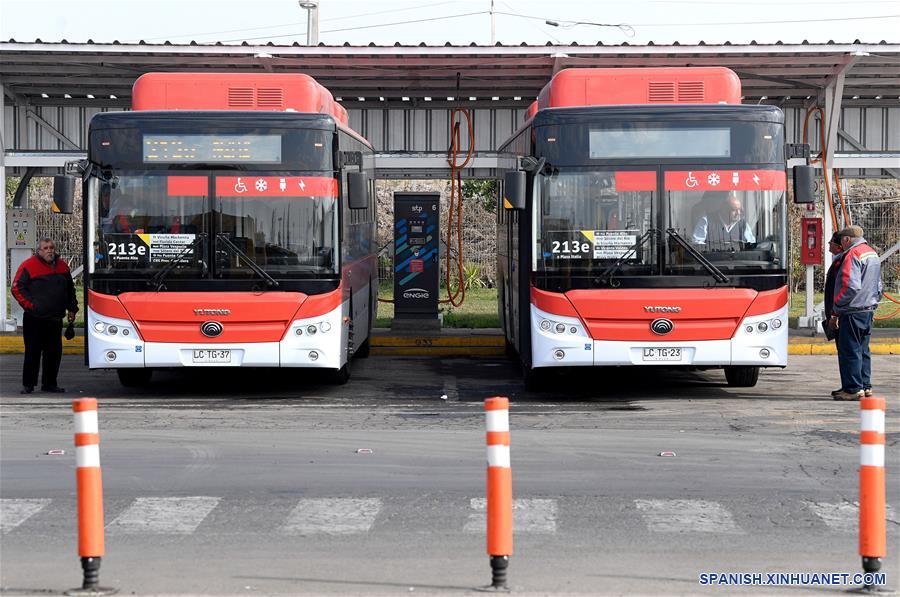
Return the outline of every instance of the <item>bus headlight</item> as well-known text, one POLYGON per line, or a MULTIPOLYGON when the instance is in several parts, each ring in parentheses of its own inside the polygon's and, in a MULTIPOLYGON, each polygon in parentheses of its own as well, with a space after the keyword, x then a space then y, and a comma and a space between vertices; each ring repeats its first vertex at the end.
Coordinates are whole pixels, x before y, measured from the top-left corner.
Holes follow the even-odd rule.
POLYGON ((541 330, 545 331, 549 331, 551 328, 551 322, 548 320, 543 320, 540 322, 540 326, 541 330))
POLYGON ((773 320, 771 324, 773 329, 779 329, 782 325, 782 321, 778 318, 777 318, 773 320))
POLYGON ((562 349, 557 349, 554 353, 553 355, 555 360, 561 360, 565 357, 565 353, 562 349))
POLYGON ((317 331, 317 329, 315 325, 308 325, 306 330, 309 335, 314 335, 317 331))
POLYGON ((765 332, 768 330, 768 326, 766 322, 760 322, 757 327, 757 329, 761 332, 765 332))
POLYGON ((100 321, 96 321, 93 326, 95 331, 99 333, 103 333, 104 332, 106 327, 104 323, 100 321))
POLYGON ((332 326, 329 322, 325 321, 320 324, 321 332, 326 333, 330 330, 332 326))
POLYGON ((555 331, 560 334, 564 333, 566 330, 566 325, 563 323, 557 323, 555 327, 555 331))
POLYGON ((116 335, 118 332, 118 327, 114 325, 110 325, 109 327, 108 325, 107 331, 109 335, 116 335))

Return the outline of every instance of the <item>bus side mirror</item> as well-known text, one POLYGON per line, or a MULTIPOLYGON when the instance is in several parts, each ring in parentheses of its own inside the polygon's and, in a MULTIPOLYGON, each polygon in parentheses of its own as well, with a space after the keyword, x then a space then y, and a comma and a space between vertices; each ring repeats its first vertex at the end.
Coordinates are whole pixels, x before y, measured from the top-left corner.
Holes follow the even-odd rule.
POLYGON ((348 195, 348 202, 350 209, 366 209, 369 205, 368 188, 369 190, 368 177, 366 172, 358 171, 347 173, 348 195))
POLYGON ((802 165, 798 165, 793 167, 792 171, 793 175, 793 191, 794 195, 793 199, 795 204, 806 204, 815 203, 818 186, 816 181, 815 168, 811 166, 802 165))
POLYGON ((512 171, 506 173, 504 177, 504 185, 502 201, 502 205, 504 209, 519 210, 524 210, 526 205, 526 173, 522 171, 512 171))
POLYGON ((67 176, 54 176, 53 195, 53 202, 51 208, 53 213, 66 214, 73 214, 75 183, 75 179, 67 176))

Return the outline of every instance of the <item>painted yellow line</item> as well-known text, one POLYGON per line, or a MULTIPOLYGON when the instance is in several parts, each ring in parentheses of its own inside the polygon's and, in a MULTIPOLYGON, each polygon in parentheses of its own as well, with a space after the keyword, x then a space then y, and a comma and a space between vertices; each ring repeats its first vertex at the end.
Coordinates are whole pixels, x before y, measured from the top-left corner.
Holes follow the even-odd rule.
POLYGON ((373 345, 371 350, 373 355, 382 356, 416 356, 439 357, 464 356, 491 357, 504 355, 504 348, 490 347, 432 347, 428 348, 424 347, 378 347, 373 345))
MULTIPOLYGON (((19 354, 24 353, 24 342, 21 336, 6 335, 0 337, 0 354, 19 354)), ((63 354, 84 354, 84 338, 81 336, 77 336, 71 340, 63 340, 63 354)))
POLYGON ((424 348, 439 347, 479 347, 504 348, 504 340, 503 336, 489 335, 480 336, 372 336, 372 347, 420 347, 424 348))
MULTIPOLYGON (((788 345, 788 355, 837 355, 837 349, 834 343, 826 344, 805 344, 793 343, 788 345)), ((900 343, 873 343, 870 344, 871 355, 900 355, 900 343)))

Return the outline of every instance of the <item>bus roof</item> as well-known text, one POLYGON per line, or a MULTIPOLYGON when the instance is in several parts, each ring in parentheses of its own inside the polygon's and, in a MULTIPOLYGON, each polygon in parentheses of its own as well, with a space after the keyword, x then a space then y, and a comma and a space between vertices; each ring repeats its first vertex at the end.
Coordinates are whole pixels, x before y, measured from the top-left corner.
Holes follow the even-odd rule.
MULTIPOLYGON (((547 108, 608 105, 677 104, 741 104, 741 87, 739 78, 732 70, 722 67, 696 67, 674 68, 661 67, 657 68, 576 68, 559 71, 541 91, 537 100, 537 111, 547 108)), ((527 118, 534 115, 529 108, 527 118)))
POLYGON ((150 110, 225 110, 317 113, 331 115, 340 126, 349 129, 349 122, 347 110, 335 101, 331 92, 311 77, 305 74, 255 73, 147 73, 138 78, 133 85, 132 109, 137 111, 150 110))

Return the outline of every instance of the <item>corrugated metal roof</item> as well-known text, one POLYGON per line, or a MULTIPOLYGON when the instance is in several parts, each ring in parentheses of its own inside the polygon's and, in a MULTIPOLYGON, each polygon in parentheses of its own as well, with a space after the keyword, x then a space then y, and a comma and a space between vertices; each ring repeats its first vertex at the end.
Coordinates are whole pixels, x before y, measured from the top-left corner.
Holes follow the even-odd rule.
POLYGON ((37 103, 62 103, 65 94, 78 101, 109 102, 110 94, 127 104, 133 81, 143 73, 153 71, 246 72, 301 72, 311 75, 348 104, 364 101, 447 101, 447 97, 528 104, 553 74, 562 68, 648 66, 724 66, 734 69, 741 77, 746 101, 800 101, 817 95, 849 62, 853 67, 845 70, 844 97, 896 103, 900 93, 900 44, 886 42, 827 42, 723 44, 608 44, 482 45, 374 45, 317 46, 264 44, 136 43, 81 43, 8 40, 0 43, 0 80, 11 95, 37 103))

